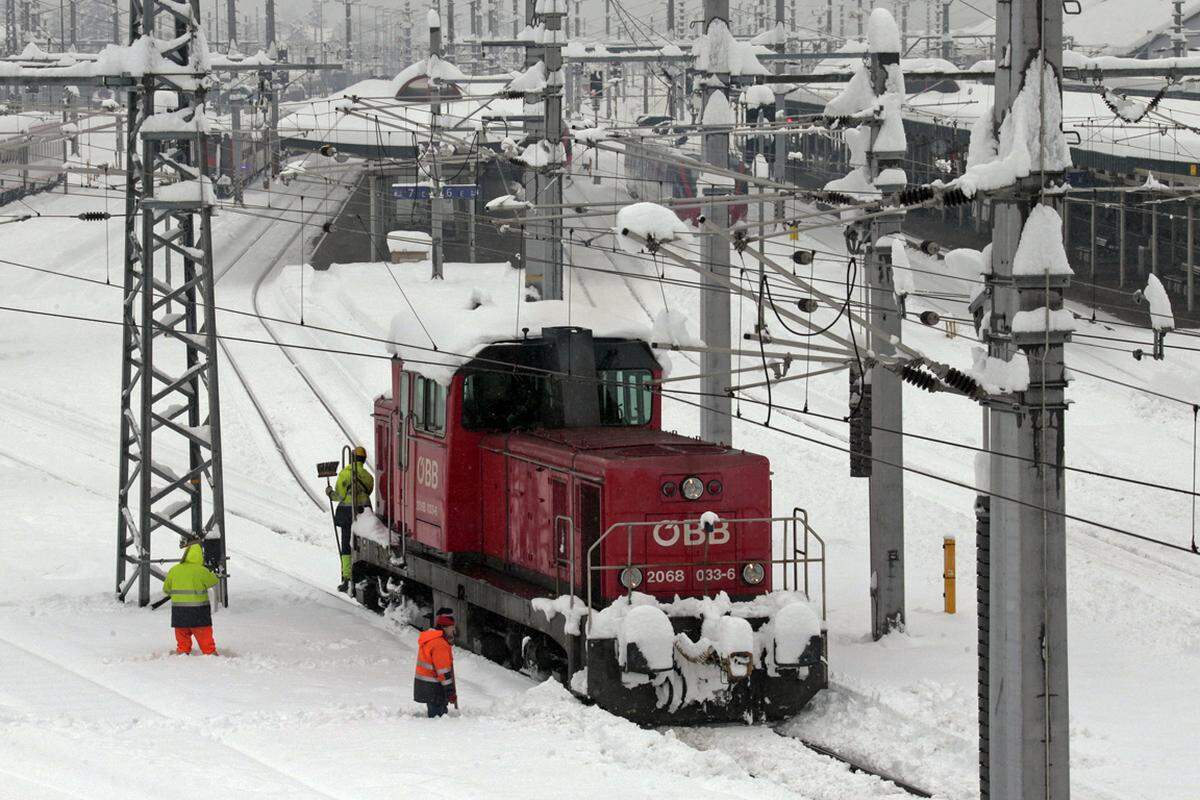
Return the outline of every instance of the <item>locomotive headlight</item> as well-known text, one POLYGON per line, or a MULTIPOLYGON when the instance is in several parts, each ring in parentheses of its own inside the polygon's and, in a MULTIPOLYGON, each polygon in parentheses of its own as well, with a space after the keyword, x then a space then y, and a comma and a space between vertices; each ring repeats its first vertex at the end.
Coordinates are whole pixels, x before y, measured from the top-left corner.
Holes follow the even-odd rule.
POLYGON ((749 584, 754 585, 760 584, 765 579, 765 570, 761 563, 747 563, 742 570, 742 576, 744 581, 749 584))
POLYGON ((680 490, 684 498, 688 500, 695 500, 702 496, 704 489, 704 484, 699 478, 694 476, 683 479, 680 485, 680 490))
POLYGON ((627 589, 631 590, 641 585, 643 577, 642 572, 638 567, 627 567, 620 572, 619 577, 620 583, 627 589))

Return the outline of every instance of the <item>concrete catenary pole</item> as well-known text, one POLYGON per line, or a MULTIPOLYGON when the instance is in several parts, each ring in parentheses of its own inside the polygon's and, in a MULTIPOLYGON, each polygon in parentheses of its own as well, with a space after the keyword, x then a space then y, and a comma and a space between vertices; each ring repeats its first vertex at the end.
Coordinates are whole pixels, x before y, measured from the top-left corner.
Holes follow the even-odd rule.
MULTIPOLYGON (((443 279, 443 224, 444 212, 439 162, 440 153, 439 128, 441 109, 439 83, 430 76, 428 81, 430 88, 430 170, 432 186, 430 195, 431 217, 432 279, 443 279)), ((441 59, 443 51, 441 20, 437 11, 431 9, 427 15, 429 30, 429 72, 433 72, 434 62, 441 59)))
POLYGON ((951 2, 945 0, 942 5, 941 22, 941 40, 942 58, 948 60, 952 59, 954 52, 954 44, 951 32, 950 20, 951 10, 951 2))
POLYGON ((527 171, 535 180, 526 183, 527 199, 545 207, 548 220, 542 221, 543 212, 535 212, 527 228, 531 234, 527 242, 527 281, 538 290, 540 299, 563 299, 562 203, 563 77, 562 49, 564 42, 564 22, 568 0, 540 0, 537 6, 541 8, 540 21, 545 27, 545 36, 536 51, 527 56, 527 61, 544 60, 546 75, 546 85, 542 92, 543 117, 535 144, 549 154, 549 161, 539 168, 527 171), (528 196, 531 186, 535 188, 535 196, 528 196))
MULTIPOLYGON (((871 390, 872 462, 869 480, 870 570, 872 635, 875 640, 905 624, 905 580, 904 471, 902 380, 897 373, 876 365, 865 374, 871 390)), ((873 218, 868 226, 865 263, 869 302, 867 316, 873 329, 869 334, 869 348, 881 356, 893 356, 902 333, 902 315, 896 295, 890 241, 878 246, 880 239, 900 234, 903 214, 889 214, 873 218)), ((884 120, 871 124, 867 159, 871 180, 885 195, 904 189, 904 142, 895 140, 884 120)), ((899 72, 898 43, 885 35, 880 42, 868 37, 870 78, 877 98, 896 88, 887 71, 899 72)), ((888 16, 888 12, 879 9, 873 13, 888 16)))
MULTIPOLYGON (((774 138, 774 155, 772 167, 772 176, 774 180, 781 182, 786 178, 786 155, 787 135, 782 132, 777 132, 774 138)), ((787 38, 785 30, 785 0, 775 0, 774 21, 776 34, 779 38, 776 48, 777 52, 782 53, 787 51, 787 38)), ((774 121, 777 125, 782 122, 785 117, 786 93, 783 91, 785 84, 775 84, 775 116, 774 121)), ((775 73, 783 73, 786 69, 784 61, 778 59, 775 63, 775 73)))
POLYGON ((237 21, 236 0, 227 0, 227 4, 226 8, 227 12, 227 43, 230 48, 236 40, 237 36, 237 21))
MULTIPOLYGON (((704 268, 700 315, 701 336, 709 348, 701 356, 701 438, 711 442, 732 444, 732 403, 727 391, 731 383, 730 329, 730 294, 725 290, 730 268, 730 247, 722 236, 708 234, 703 237, 701 250, 704 268)), ((703 124, 702 155, 705 162, 724 170, 729 169, 729 124, 719 111, 728 109, 729 64, 725 62, 708 64, 701 120, 703 124)), ((729 0, 703 0, 704 30, 706 34, 732 36, 729 30, 729 0)), ((721 202, 721 196, 730 193, 722 178, 722 185, 705 187, 703 192, 714 200, 705 209, 705 217, 724 232, 729 226, 728 204, 721 202)))
POLYGON ((1183 12, 1183 4, 1182 0, 1173 0, 1172 6, 1173 10, 1172 19, 1172 32, 1171 39, 1173 50, 1174 57, 1183 57, 1187 55, 1188 44, 1186 33, 1184 29, 1183 12))
MULTIPOLYGON (((1043 143, 1032 154, 1033 173, 993 200, 993 236, 990 268, 986 276, 988 327, 981 332, 991 356, 1007 361, 1025 357, 1029 372, 1028 388, 991 405, 988 413, 991 451, 988 473, 990 504, 988 628, 980 631, 980 662, 987 670, 987 731, 981 731, 981 796, 993 800, 1069 800, 1069 755, 1064 487, 1065 390, 1064 345, 1069 335, 1054 319, 1070 276, 1038 264, 1034 275, 1025 263, 1015 275, 1014 260, 1024 226, 1044 198, 1044 188, 1062 182, 1066 148, 1056 127, 1048 132, 1031 131, 1031 140, 1043 143), (1019 312, 1029 321, 1015 324, 1019 312)), ((1034 0, 1014 0, 998 6, 995 51, 1010 54, 996 65, 993 128, 998 131, 1005 118, 1031 98, 1019 96, 1028 91, 1046 119, 1057 119, 1061 109, 1062 5, 1034 0)), ((1065 260, 1060 240, 1038 242, 1038 256, 1046 266, 1053 263, 1054 249, 1065 260)))
POLYGON ((276 36, 276 27, 275 0, 266 0, 265 9, 265 27, 264 42, 268 46, 275 44, 276 36))

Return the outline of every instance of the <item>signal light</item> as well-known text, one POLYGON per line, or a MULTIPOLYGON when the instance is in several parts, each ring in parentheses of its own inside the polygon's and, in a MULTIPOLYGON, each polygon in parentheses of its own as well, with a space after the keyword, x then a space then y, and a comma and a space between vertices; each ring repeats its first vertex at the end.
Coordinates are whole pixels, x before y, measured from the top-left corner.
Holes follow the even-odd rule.
POLYGON ((819 307, 819 302, 814 298, 809 297, 807 298, 800 298, 797 303, 799 310, 805 313, 814 313, 819 307))
POLYGON ((936 312, 931 310, 927 310, 920 313, 919 318, 921 323, 927 326, 932 327, 938 325, 940 321, 940 315, 936 312))
POLYGON ((661 487, 661 492, 664 497, 674 497, 676 490, 676 486, 674 482, 670 481, 665 481, 661 487))
POLYGON ((761 563, 747 563, 742 570, 742 577, 745 582, 752 585, 758 585, 765 579, 765 570, 761 563))
POLYGON ((793 262, 799 265, 807 265, 812 264, 815 253, 811 250, 797 250, 792 253, 792 258, 793 262))
POLYGON ((707 490, 709 494, 716 495, 721 494, 723 490, 723 486, 720 481, 713 479, 707 485, 707 490))
POLYGON ((641 585, 643 576, 640 569, 636 567, 627 567, 620 572, 619 577, 620 584, 627 589, 632 590, 641 585))

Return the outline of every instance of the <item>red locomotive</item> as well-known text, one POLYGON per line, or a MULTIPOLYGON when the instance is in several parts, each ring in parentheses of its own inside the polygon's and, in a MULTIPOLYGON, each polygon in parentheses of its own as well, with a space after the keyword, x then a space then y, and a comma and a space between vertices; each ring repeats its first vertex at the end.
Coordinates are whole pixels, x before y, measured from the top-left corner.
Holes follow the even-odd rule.
POLYGON ((361 603, 374 608, 406 598, 425 608, 453 607, 465 646, 506 665, 561 678, 576 692, 621 715, 649 723, 781 717, 794 713, 827 682, 821 616, 807 600, 810 567, 820 566, 823 596, 823 547, 801 512, 772 521, 770 471, 765 457, 661 431, 660 396, 654 386, 663 371, 646 342, 599 337, 584 328, 544 328, 539 336, 484 346, 444 386, 393 360, 391 393, 374 402, 378 520, 354 526, 354 592, 361 603))

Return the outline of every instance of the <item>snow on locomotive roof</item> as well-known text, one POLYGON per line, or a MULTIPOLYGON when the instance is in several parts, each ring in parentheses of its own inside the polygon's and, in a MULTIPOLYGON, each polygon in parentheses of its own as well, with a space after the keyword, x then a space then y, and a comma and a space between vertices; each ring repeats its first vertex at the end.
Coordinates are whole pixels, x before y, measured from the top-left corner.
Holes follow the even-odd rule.
MULTIPOLYGON (((407 368, 447 386, 458 369, 488 345, 516 339, 540 336, 543 328, 572 325, 591 329, 596 336, 637 339, 649 342, 663 335, 646 320, 636 321, 606 308, 594 308, 581 300, 525 302, 525 273, 505 263, 445 263, 443 280, 432 280, 429 261, 393 264, 375 263, 336 264, 325 272, 308 272, 312 297, 337 297, 343 318, 317 319, 317 324, 343 325, 347 313, 355 319, 355 328, 386 332, 386 350, 405 359, 407 368), (400 294, 388 270, 402 288, 407 301, 400 294)), ((280 287, 298 284, 295 265, 282 270, 275 280, 280 287)), ((310 316, 318 312, 310 307, 310 316)))

